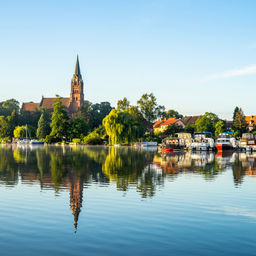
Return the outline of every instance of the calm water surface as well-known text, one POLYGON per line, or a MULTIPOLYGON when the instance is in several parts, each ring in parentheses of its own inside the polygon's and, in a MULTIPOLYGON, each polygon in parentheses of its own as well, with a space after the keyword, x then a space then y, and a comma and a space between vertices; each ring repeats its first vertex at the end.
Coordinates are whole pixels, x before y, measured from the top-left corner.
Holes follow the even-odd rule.
POLYGON ((149 152, 127 148, 81 147, 28 147, 0 146, 0 255, 172 255, 256 255, 256 155, 250 155, 234 153, 220 154, 192 153, 161 155, 154 151, 149 152))

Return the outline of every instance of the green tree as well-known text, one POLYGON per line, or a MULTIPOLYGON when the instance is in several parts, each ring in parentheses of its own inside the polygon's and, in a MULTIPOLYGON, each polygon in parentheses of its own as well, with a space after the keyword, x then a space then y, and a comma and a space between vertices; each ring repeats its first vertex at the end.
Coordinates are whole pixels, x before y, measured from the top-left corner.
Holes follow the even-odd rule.
POLYGON ((235 118, 233 122, 233 126, 234 130, 238 133, 239 136, 243 135, 241 134, 247 131, 247 122, 246 122, 244 114, 241 108, 239 108, 237 112, 236 111, 236 115, 235 118))
POLYGON ((130 102, 126 99, 128 98, 124 97, 123 100, 119 100, 117 103, 117 110, 122 111, 127 110, 130 106, 130 102))
POLYGON ((156 97, 151 93, 149 94, 143 94, 140 99, 140 100, 137 101, 137 106, 138 104, 139 109, 146 121, 150 122, 151 123, 155 121, 158 117, 162 116, 162 114, 164 111, 164 107, 157 104, 156 97))
POLYGON ((9 100, 4 101, 0 103, 0 114, 6 116, 10 116, 13 111, 17 112, 18 114, 19 112, 19 102, 17 100, 13 99, 9 99, 9 100))
POLYGON ((38 127, 36 133, 37 138, 41 139, 45 139, 46 136, 50 134, 51 131, 49 119, 46 112, 43 112, 40 117, 39 121, 38 122, 38 127))
POLYGON ((183 115, 179 114, 179 112, 172 109, 168 110, 167 112, 165 111, 163 112, 162 117, 163 118, 172 118, 170 117, 176 118, 178 119, 183 117, 183 115))
POLYGON ((163 134, 162 134, 164 137, 169 136, 175 136, 175 134, 180 132, 184 132, 184 130, 181 126, 174 124, 173 125, 169 125, 166 131, 165 130, 163 134))
POLYGON ((56 95, 56 101, 53 106, 53 113, 51 119, 51 125, 50 125, 52 129, 50 135, 50 136, 62 139, 66 138, 68 131, 69 124, 68 121, 69 120, 67 112, 65 109, 65 108, 61 101, 61 97, 58 95, 56 95))
POLYGON ((210 112, 206 112, 205 114, 196 121, 195 125, 197 132, 210 132, 214 133, 215 131, 215 126, 216 124, 219 120, 218 116, 215 114, 210 112))
POLYGON ((3 116, 0 116, 0 138, 2 139, 6 138, 10 138, 13 137, 13 127, 10 119, 12 118, 8 117, 7 118, 3 116))
POLYGON ((87 135, 88 131, 88 126, 84 120, 82 119, 77 118, 77 119, 72 120, 70 124, 69 132, 69 136, 71 139, 76 138, 82 138, 87 135))
POLYGON ((233 122, 236 116, 236 114, 239 109, 239 108, 240 107, 236 106, 233 113, 233 122))
POLYGON ((91 130, 92 130, 102 124, 103 119, 109 114, 112 109, 112 108, 109 102, 102 102, 100 103, 92 104, 90 107, 90 117, 89 126, 91 130))
POLYGON ((95 145, 100 145, 104 144, 105 141, 107 141, 108 137, 106 133, 106 131, 104 127, 102 126, 97 127, 94 131, 90 133, 85 137, 84 138, 83 142, 84 144, 95 145))
POLYGON ((119 144, 128 144, 135 141, 140 137, 142 137, 142 132, 133 117, 129 113, 125 112, 121 112, 117 110, 113 109, 108 116, 106 116, 103 120, 103 126, 104 126, 109 137, 109 143, 110 145, 119 144))
POLYGON ((226 122, 222 120, 219 120, 215 125, 215 137, 217 138, 219 134, 225 132, 226 130, 226 122))
POLYGON ((14 137, 19 138, 25 138, 26 136, 27 131, 27 127, 25 126, 17 126, 14 130, 14 137))

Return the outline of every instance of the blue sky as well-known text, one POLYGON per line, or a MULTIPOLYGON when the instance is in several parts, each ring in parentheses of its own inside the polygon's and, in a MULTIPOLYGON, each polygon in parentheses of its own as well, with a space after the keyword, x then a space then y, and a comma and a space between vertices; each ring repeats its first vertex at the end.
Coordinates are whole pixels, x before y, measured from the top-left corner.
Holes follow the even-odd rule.
POLYGON ((0 29, 1 34, 0 41, 0 101, 13 97, 21 101, 40 101, 42 95, 52 97, 57 94, 68 98, 70 91, 70 82, 74 71, 76 55, 78 53, 85 86, 85 99, 95 102, 108 101, 115 106, 118 99, 126 96, 134 105, 143 93, 154 92, 159 104, 177 110, 185 115, 201 114, 207 111, 216 112, 221 118, 230 118, 236 105, 241 106, 247 115, 256 114, 256 103, 255 99, 256 89, 256 1, 235 1, 133 0, 49 1, 10 1, 1 2, 0 29))

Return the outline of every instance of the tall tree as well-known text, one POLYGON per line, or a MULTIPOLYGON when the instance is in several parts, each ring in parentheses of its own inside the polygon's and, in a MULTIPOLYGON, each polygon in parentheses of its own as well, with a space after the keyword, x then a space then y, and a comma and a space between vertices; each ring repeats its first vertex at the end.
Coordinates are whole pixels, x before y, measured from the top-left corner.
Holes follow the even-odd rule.
POLYGON ((156 98, 152 93, 148 94, 143 94, 140 99, 140 100, 137 101, 138 106, 140 110, 140 111, 145 119, 147 121, 151 123, 155 121, 157 118, 161 116, 164 110, 164 107, 157 104, 156 98))
POLYGON ((236 116, 236 114, 239 109, 239 108, 240 107, 236 106, 233 113, 233 122, 236 116))
POLYGON ((58 95, 56 95, 56 101, 53 106, 53 113, 51 119, 51 125, 50 125, 52 129, 50 135, 54 137, 62 139, 66 138, 68 131, 68 120, 69 120, 67 112, 65 109, 65 108, 61 101, 61 97, 58 95))
POLYGON ((215 114, 210 112, 206 112, 205 114, 196 121, 195 125, 197 132, 210 132, 214 133, 215 131, 215 126, 216 124, 219 120, 218 116, 215 114))
POLYGON ((25 138, 27 133, 27 127, 25 126, 17 126, 14 130, 14 137, 19 138, 25 138))
POLYGON ((106 130, 106 132, 109 137, 109 143, 110 145, 119 144, 128 144, 135 141, 140 137, 142 137, 142 133, 141 126, 138 125, 130 114, 126 112, 121 112, 117 110, 113 109, 108 116, 104 117, 103 124, 106 130))
POLYGON ((239 136, 243 135, 241 134, 247 131, 247 122, 246 122, 244 114, 241 108, 239 108, 237 112, 236 111, 236 115, 235 118, 233 122, 233 126, 234 130, 238 132, 239 136))
POLYGON ((226 129, 226 125, 225 121, 221 120, 219 120, 215 125, 215 137, 218 137, 219 134, 224 132, 226 129))
POLYGON ((77 118, 77 119, 72 120, 70 124, 69 132, 69 136, 71 139, 76 138, 82 138, 87 135, 88 131, 88 126, 84 120, 82 119, 77 118))
POLYGON ((12 138, 13 136, 13 127, 9 117, 0 116, 0 138, 12 138))
POLYGON ((167 112, 165 111, 164 110, 162 117, 165 118, 172 118, 170 117, 176 118, 178 119, 183 117, 183 115, 179 114, 179 112, 172 109, 168 110, 167 112))
POLYGON ((0 103, 0 114, 6 116, 10 116, 13 111, 17 111, 15 112, 19 113, 19 102, 17 100, 13 99, 9 99, 0 103))
POLYGON ((47 135, 49 135, 51 131, 50 124, 49 120, 47 116, 47 113, 44 111, 41 115, 39 120, 38 123, 38 127, 36 132, 36 136, 40 139, 44 139, 47 135))
POLYGON ((125 96, 123 99, 118 101, 117 104, 117 110, 122 111, 123 111, 129 108, 130 107, 130 103, 125 96))

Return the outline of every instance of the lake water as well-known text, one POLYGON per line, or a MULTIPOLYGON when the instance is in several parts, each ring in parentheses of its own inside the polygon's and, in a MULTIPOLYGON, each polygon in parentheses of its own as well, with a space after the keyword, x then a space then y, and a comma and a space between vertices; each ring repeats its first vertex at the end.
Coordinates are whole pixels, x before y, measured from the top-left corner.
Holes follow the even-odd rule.
POLYGON ((144 151, 128 148, 84 147, 30 147, 0 146, 0 255, 167 255, 256 255, 256 155, 241 153, 214 154, 210 153, 191 153, 162 155, 152 151, 144 151))

